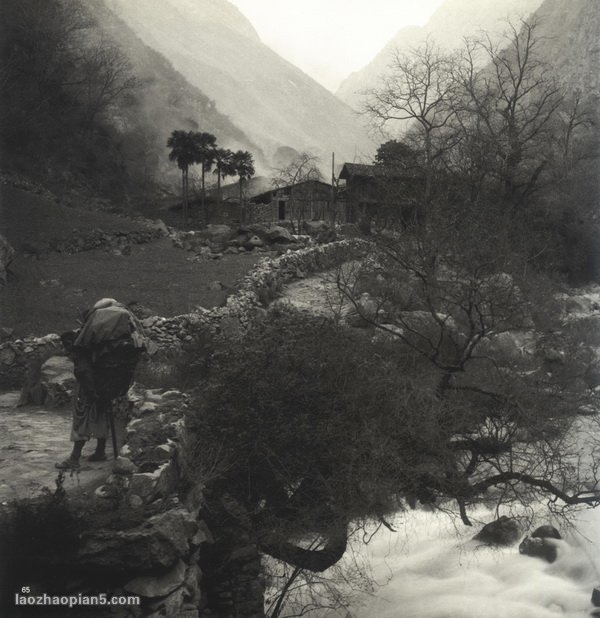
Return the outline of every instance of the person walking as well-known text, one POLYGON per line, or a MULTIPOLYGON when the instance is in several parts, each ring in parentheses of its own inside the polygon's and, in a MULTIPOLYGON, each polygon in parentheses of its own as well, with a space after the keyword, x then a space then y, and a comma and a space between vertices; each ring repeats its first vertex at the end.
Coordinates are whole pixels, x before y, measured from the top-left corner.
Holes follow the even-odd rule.
POLYGON ((73 446, 70 456, 55 466, 61 470, 79 469, 79 461, 86 442, 92 438, 96 439, 96 450, 88 457, 88 461, 102 461, 106 459, 106 442, 110 428, 116 457, 116 440, 112 418, 112 403, 115 398, 125 395, 132 383, 135 369, 141 355, 146 349, 146 342, 141 325, 132 313, 122 304, 111 298, 104 298, 97 302, 86 315, 82 327, 77 331, 69 331, 60 337, 74 364, 74 371, 78 386, 74 402, 71 435, 73 446))

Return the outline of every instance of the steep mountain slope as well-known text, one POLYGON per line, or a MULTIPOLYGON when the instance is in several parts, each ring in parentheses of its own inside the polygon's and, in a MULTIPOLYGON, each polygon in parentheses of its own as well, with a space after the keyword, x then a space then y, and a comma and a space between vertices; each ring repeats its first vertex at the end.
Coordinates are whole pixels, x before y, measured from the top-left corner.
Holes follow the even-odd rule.
POLYGON ((534 15, 539 24, 538 33, 540 39, 539 52, 546 62, 551 66, 558 77, 569 90, 579 89, 586 95, 600 95, 600 5, 597 0, 569 0, 568 4, 562 0, 545 0, 534 15))
POLYGON ((112 121, 124 136, 122 150, 125 164, 131 168, 143 167, 148 175, 164 178, 165 174, 175 179, 180 176, 176 165, 168 161, 167 139, 173 130, 178 129, 207 131, 217 136, 219 145, 232 149, 242 149, 252 151, 258 164, 264 164, 264 157, 259 144, 249 139, 244 132, 222 113, 208 96, 185 79, 165 57, 145 44, 126 23, 109 10, 102 0, 96 0, 87 4, 87 8, 94 17, 104 40, 118 46, 125 56, 137 81, 137 87, 130 97, 112 110, 112 121))
POLYGON ((210 97, 222 111, 268 154, 273 154, 281 146, 310 151, 326 159, 335 150, 341 158, 352 160, 363 155, 369 158, 374 147, 353 111, 307 75, 283 59, 262 43, 251 25, 241 13, 225 0, 106 0, 107 6, 130 25, 144 42, 165 56, 188 81, 210 97))
POLYGON ((476 35, 481 29, 487 31, 494 41, 506 27, 506 20, 516 21, 521 18, 526 18, 541 5, 542 0, 447 0, 434 14, 424 27, 409 27, 402 30, 390 41, 369 64, 359 71, 352 73, 340 86, 336 95, 352 107, 360 108, 361 100, 360 92, 376 86, 380 75, 384 74, 389 64, 392 52, 397 49, 401 52, 407 52, 423 43, 429 38, 443 49, 450 50, 459 47, 464 37, 476 35))

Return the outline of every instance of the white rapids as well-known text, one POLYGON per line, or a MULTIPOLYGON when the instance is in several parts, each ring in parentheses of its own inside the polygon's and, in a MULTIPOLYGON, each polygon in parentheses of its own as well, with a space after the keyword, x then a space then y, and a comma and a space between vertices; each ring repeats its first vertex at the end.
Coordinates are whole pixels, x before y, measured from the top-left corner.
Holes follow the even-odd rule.
MULTIPOLYGON (((566 532, 564 541, 558 541, 558 558, 553 564, 519 554, 518 544, 508 548, 490 548, 470 539, 480 527, 467 528, 443 514, 418 511, 406 514, 394 523, 397 533, 382 529, 363 551, 367 553, 374 579, 383 585, 371 596, 362 598, 351 613, 359 618, 516 618, 550 618, 559 616, 571 618, 590 616, 592 587, 600 584, 600 576, 597 571, 600 561, 600 510, 585 510, 578 515, 577 532, 566 532)), ((489 521, 495 518, 495 513, 481 509, 476 514, 478 519, 489 521)))
MULTIPOLYGON (((548 522, 559 528, 564 540, 557 541, 558 558, 554 563, 519 554, 518 544, 504 548, 493 548, 482 545, 471 539, 483 525, 506 513, 481 508, 469 514, 475 525, 469 527, 443 513, 418 510, 404 513, 391 522, 396 532, 381 528, 368 545, 357 544, 354 548, 362 562, 369 564, 376 587, 372 594, 348 595, 352 600, 348 611, 315 610, 301 615, 314 617, 366 618, 583 618, 592 612, 591 594, 594 587, 600 587, 600 509, 582 508, 572 519, 573 526, 565 529, 560 520, 552 521, 546 506, 541 504, 524 515, 535 516, 537 526, 548 522)), ((333 284, 325 278, 319 280, 315 278, 288 286, 282 300, 305 310, 322 311, 331 310, 333 284)), ((598 416, 582 418, 576 425, 573 454, 582 470, 591 470, 598 453, 600 433, 598 416)), ((571 314, 569 319, 582 319, 600 307, 600 286, 593 286, 578 297, 584 303, 582 312, 571 314)), ((352 560, 346 556, 341 563, 352 560)))

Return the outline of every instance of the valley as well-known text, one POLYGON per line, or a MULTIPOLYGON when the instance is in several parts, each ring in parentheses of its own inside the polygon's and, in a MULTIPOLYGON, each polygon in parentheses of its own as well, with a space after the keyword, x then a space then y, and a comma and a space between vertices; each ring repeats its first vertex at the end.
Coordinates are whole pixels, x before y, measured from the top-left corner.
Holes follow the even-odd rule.
MULTIPOLYGON (((595 0, 443 0, 418 27, 399 19, 397 33, 364 68, 347 76, 335 95, 260 39, 261 28, 226 0, 4 0, 0 37, 0 615, 19 618, 41 614, 26 600, 45 593, 58 600, 50 615, 63 615, 60 599, 126 599, 109 609, 94 602, 73 611, 91 618, 253 618, 329 617, 538 618, 600 616, 600 436, 598 425, 600 386, 600 14, 595 0)), ((282 19, 313 52, 343 38, 338 20, 324 25, 326 12, 282 5, 260 19, 282 19)), ((375 0, 370 6, 343 4, 342 11, 384 20, 392 0, 375 0)), ((357 24, 356 46, 367 36, 357 24)))

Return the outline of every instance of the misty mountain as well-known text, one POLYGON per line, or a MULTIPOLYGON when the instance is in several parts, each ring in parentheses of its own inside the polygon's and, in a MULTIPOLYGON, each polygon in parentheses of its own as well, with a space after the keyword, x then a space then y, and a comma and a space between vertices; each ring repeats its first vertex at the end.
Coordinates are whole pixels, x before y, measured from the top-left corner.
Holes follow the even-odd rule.
POLYGON ((109 10, 102 0, 87 3, 87 9, 92 15, 103 39, 117 46, 126 58, 137 84, 135 91, 123 102, 112 110, 111 121, 121 133, 135 135, 135 139, 124 139, 122 149, 125 164, 129 167, 139 167, 143 165, 150 175, 162 177, 166 174, 178 179, 179 171, 173 163, 168 161, 167 139, 174 129, 210 132, 217 136, 219 145, 233 150, 240 149, 252 151, 258 164, 264 164, 264 157, 259 144, 249 139, 243 131, 218 109, 213 100, 186 80, 165 57, 145 44, 126 23, 109 10))
MULTIPOLYGON (((262 43, 251 24, 234 6, 224 0, 105 0, 111 10, 126 22, 145 43, 165 56, 177 71, 212 100, 221 111, 270 157, 283 147, 291 147, 298 151, 310 151, 327 161, 332 151, 348 161, 363 156, 370 158, 374 147, 353 111, 318 83, 262 43)), ((200 114, 197 120, 204 131, 204 118, 200 114)))
POLYGON ((539 54, 553 69, 558 78, 568 90, 580 90, 589 95, 596 96, 600 95, 600 6, 597 0, 571 0, 567 3, 562 0, 545 0, 533 16, 539 24, 537 32, 539 39, 539 54))
POLYGON ((391 59, 392 52, 397 49, 401 52, 408 52, 413 48, 420 46, 429 38, 443 50, 451 50, 460 46, 464 37, 476 35, 480 30, 485 30, 490 34, 492 41, 498 40, 506 26, 506 20, 517 21, 522 18, 526 18, 541 5, 542 0, 447 0, 433 15, 424 27, 410 27, 400 30, 394 38, 388 42, 372 61, 361 70, 353 73, 341 84, 336 94, 340 99, 359 110, 361 102, 360 92, 376 86, 381 75, 385 73, 391 59))

